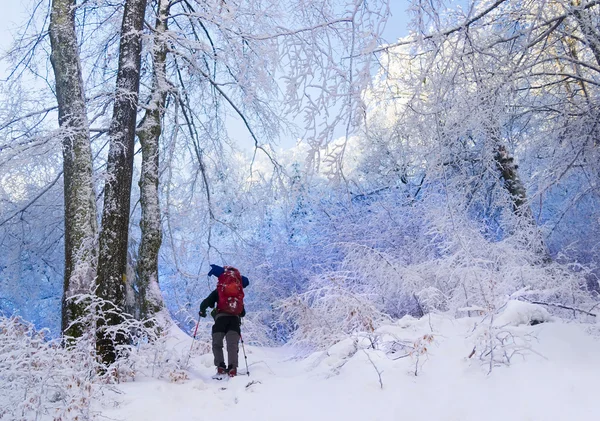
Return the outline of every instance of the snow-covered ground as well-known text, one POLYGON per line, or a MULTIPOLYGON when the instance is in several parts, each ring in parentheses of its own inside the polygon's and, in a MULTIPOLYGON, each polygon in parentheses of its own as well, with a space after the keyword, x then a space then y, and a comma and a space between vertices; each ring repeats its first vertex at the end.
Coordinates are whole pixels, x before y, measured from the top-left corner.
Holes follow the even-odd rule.
MULTIPOLYGON (((600 338, 598 325, 568 323, 557 320, 532 326, 525 325, 488 328, 474 325, 481 319, 469 318, 456 320, 432 315, 419 320, 407 318, 382 328, 370 335, 360 335, 337 344, 328 350, 302 359, 296 358, 294 348, 262 348, 245 345, 251 376, 242 375, 227 381, 213 380, 212 354, 192 356, 187 374, 189 379, 179 383, 153 379, 142 379, 118 385, 117 391, 107 391, 95 409, 101 412, 101 418, 132 421, 199 420, 229 419, 249 421, 288 420, 355 420, 510 421, 597 420, 600 415, 600 338), (505 339, 505 346, 495 348, 491 355, 485 348, 491 337, 505 339), (488 374, 491 356, 500 363, 488 374), (513 353, 509 367, 500 362, 513 353)), ((183 351, 190 348, 190 339, 175 331, 174 344, 183 351)), ((510 311, 523 321, 522 313, 510 311)), ((243 355, 240 348, 240 361, 243 369, 243 355)))

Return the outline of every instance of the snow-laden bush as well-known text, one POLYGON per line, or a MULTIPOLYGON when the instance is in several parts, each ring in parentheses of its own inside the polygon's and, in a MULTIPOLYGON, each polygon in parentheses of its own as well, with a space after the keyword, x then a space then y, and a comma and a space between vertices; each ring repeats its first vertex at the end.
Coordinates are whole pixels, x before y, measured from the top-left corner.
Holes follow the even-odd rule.
POLYGON ((408 272, 396 254, 398 250, 392 249, 379 249, 357 241, 341 243, 337 245, 345 253, 340 265, 340 272, 349 274, 352 279, 348 286, 354 291, 370 296, 375 307, 381 312, 392 318, 399 318, 407 314, 421 316, 423 312, 421 304, 415 297, 412 291, 406 289, 404 279, 408 272))
MULTIPOLYGON (((390 247, 384 249, 358 244, 344 249, 346 255, 340 265, 360 284, 351 286, 373 295, 375 304, 379 310, 393 317, 401 310, 415 314, 433 312, 450 312, 457 316, 464 316, 461 308, 477 306, 494 311, 504 305, 508 297, 521 289, 528 300, 557 303, 577 307, 592 302, 586 287, 586 270, 582 267, 575 267, 550 258, 531 245, 536 240, 537 232, 520 232, 500 240, 489 240, 476 222, 453 215, 453 223, 433 212, 431 226, 427 234, 431 240, 428 247, 433 250, 426 259, 406 262, 403 250, 390 247)), ((555 306, 551 310, 565 317, 573 317, 574 313, 555 306)))
POLYGON ((17 317, 0 317, 0 382, 3 386, 0 390, 0 419, 23 420, 39 419, 68 420, 94 419, 94 414, 91 410, 91 404, 97 390, 93 383, 98 380, 98 365, 96 361, 93 338, 85 336, 65 349, 55 340, 46 340, 47 330, 35 330, 33 325, 17 317))
MULTIPOLYGON (((490 243, 473 235, 459 247, 430 262, 407 267, 407 273, 405 287, 428 303, 433 303, 434 310, 451 312, 458 316, 466 315, 459 310, 465 307, 479 306, 493 311, 503 306, 506 302, 507 298, 516 292, 523 290, 523 294, 531 300, 546 302, 556 302, 572 306, 577 306, 589 301, 590 297, 585 288, 585 278, 581 273, 575 272, 568 266, 557 262, 540 262, 536 253, 519 246, 509 239, 490 243)), ((560 315, 573 318, 573 313, 561 311, 560 315)))
POLYGON ((283 311, 279 321, 291 328, 293 342, 322 347, 339 340, 349 333, 362 330, 369 331, 370 325, 365 320, 395 319, 407 314, 419 317, 426 313, 441 312, 457 317, 498 313, 510 298, 561 304, 547 307, 553 314, 565 317, 578 317, 585 313, 569 311, 570 307, 590 308, 592 298, 586 289, 586 268, 561 263, 559 259, 552 259, 539 248, 539 233, 536 228, 528 225, 502 238, 491 238, 483 223, 474 220, 466 213, 445 214, 438 208, 405 208, 403 215, 394 214, 395 209, 388 209, 389 215, 401 217, 410 227, 418 209, 422 225, 427 227, 414 242, 401 238, 399 242, 394 235, 402 236, 402 228, 391 224, 377 228, 370 218, 384 224, 382 217, 375 209, 373 214, 366 212, 361 222, 370 229, 361 231, 359 225, 351 225, 359 234, 349 229, 344 230, 343 221, 338 221, 337 241, 332 241, 324 250, 331 250, 323 259, 335 255, 339 263, 321 275, 312 275, 309 282, 304 283, 302 292, 284 300, 277 310, 283 311))
POLYGON ((489 318, 478 324, 477 324, 471 336, 474 346, 469 358, 476 358, 486 370, 489 375, 495 367, 510 365, 515 357, 519 356, 525 358, 527 354, 536 353, 532 346, 532 342, 535 338, 532 334, 524 331, 513 326, 498 326, 493 324, 493 319, 489 318))
POLYGON ((310 349, 322 349, 332 345, 347 337, 354 332, 372 332, 384 322, 391 319, 381 312, 374 303, 374 294, 364 293, 357 290, 355 280, 348 275, 344 277, 338 272, 313 279, 307 292, 293 295, 281 301, 276 309, 280 311, 280 322, 291 325, 293 332, 289 342, 299 346, 304 346, 310 349))
POLYGON ((496 366, 510 365, 516 356, 524 358, 529 354, 537 354, 532 344, 536 336, 531 332, 523 327, 552 321, 552 317, 546 309, 538 305, 511 299, 522 294, 522 291, 518 291, 501 307, 497 310, 473 309, 485 314, 481 320, 476 323, 470 336, 474 343, 473 349, 468 358, 475 357, 486 369, 489 375, 496 366))
MULTIPOLYGON (((102 383, 117 383, 129 381, 141 377, 153 377, 174 382, 178 382, 188 379, 184 369, 187 364, 187 352, 185 358, 182 350, 172 345, 172 322, 165 310, 148 319, 138 320, 125 313, 119 312, 113 304, 94 295, 83 295, 72 298, 86 302, 85 316, 75 322, 87 326, 86 331, 98 334, 100 328, 103 332, 102 337, 112 339, 115 345, 116 360, 108 365, 99 362, 98 370, 101 375, 97 380, 102 383), (120 323, 113 325, 106 324, 107 316, 115 314, 119 313, 120 323)), ((74 344, 78 344, 81 339, 71 340, 74 344)))
POLYGON ((170 336, 165 332, 151 342, 147 341, 140 341, 132 345, 126 357, 121 358, 115 362, 113 366, 116 373, 120 373, 120 381, 125 381, 138 379, 148 377, 160 379, 175 383, 179 383, 188 379, 185 369, 187 365, 187 353, 174 347, 170 336))
MULTIPOLYGON (((506 298, 515 292, 527 288, 526 295, 530 300, 560 303, 570 306, 578 306, 592 299, 586 289, 586 268, 561 263, 558 259, 552 260, 530 245, 536 239, 537 233, 533 232, 515 234, 500 240, 489 240, 477 223, 467 219, 456 221, 458 217, 454 216, 455 224, 438 222, 428 230, 430 253, 423 253, 425 258, 409 261, 403 248, 368 246, 369 240, 349 242, 339 247, 345 254, 340 264, 341 270, 353 279, 353 290, 373 295, 376 308, 392 317, 400 317, 407 312, 417 316, 432 311, 450 312, 462 317, 458 309, 471 306, 479 306, 495 309, 505 304, 506 298)), ((573 313, 561 311, 561 316, 572 317, 573 313)), ((418 247, 424 247, 421 240, 418 247)), ((558 311, 557 306, 551 311, 558 311)))
MULTIPOLYGON (((49 419, 57 421, 76 420, 93 420, 96 415, 91 408, 92 401, 100 398, 100 392, 107 384, 123 382, 145 377, 152 377, 172 382, 180 382, 187 379, 186 369, 189 355, 187 347, 175 346, 176 341, 180 342, 188 338, 181 331, 177 331, 181 337, 175 338, 167 316, 160 313, 156 319, 139 321, 124 317, 122 324, 108 328, 111 335, 127 334, 129 339, 126 344, 117 345, 117 360, 108 366, 102 363, 96 351, 96 323, 103 313, 99 311, 101 300, 96 297, 84 295, 73 298, 86 302, 89 312, 82 318, 74 321, 84 327, 82 336, 78 338, 66 338, 62 344, 58 339, 48 340, 48 330, 36 330, 32 324, 18 317, 0 317, 0 382, 3 386, 0 390, 0 419, 22 420, 49 419)), ((204 353, 209 351, 208 346, 197 348, 204 353)))

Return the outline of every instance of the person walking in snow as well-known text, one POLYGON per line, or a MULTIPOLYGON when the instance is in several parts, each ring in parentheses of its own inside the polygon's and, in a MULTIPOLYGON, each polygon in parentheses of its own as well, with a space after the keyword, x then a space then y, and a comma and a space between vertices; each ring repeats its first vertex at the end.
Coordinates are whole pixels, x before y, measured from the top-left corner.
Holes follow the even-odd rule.
POLYGON ((243 301, 244 295, 243 289, 249 285, 249 279, 241 274, 235 267, 211 265, 211 269, 207 276, 217 276, 217 287, 201 302, 199 313, 200 317, 207 317, 207 307, 213 308, 211 314, 215 320, 212 329, 212 348, 214 359, 214 363, 217 368, 217 377, 227 374, 231 377, 237 376, 239 342, 241 335, 241 318, 245 316, 245 310, 243 301), (223 350, 224 340, 226 340, 227 348, 228 365, 226 367, 223 350))

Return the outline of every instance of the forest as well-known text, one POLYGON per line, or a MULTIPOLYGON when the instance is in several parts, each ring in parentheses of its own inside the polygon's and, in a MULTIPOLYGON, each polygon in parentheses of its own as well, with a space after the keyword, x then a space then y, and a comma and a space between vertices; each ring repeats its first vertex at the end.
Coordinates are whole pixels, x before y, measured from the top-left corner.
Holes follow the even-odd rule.
POLYGON ((68 370, 94 370, 90 383, 107 376, 127 377, 161 339, 167 322, 196 337, 199 303, 215 286, 207 274, 211 264, 236 266, 251 282, 246 292, 245 336, 248 343, 262 346, 294 345, 306 354, 332 346, 357 332, 369 332, 409 315, 417 319, 441 313, 456 318, 478 316, 491 322, 513 300, 540 305, 552 315, 575 322, 596 323, 600 310, 600 0, 407 0, 408 35, 385 40, 384 30, 391 21, 389 0, 28 0, 29 17, 2 58, 11 72, 0 84, 0 326, 4 338, 0 355, 23 345, 52 348, 68 370))

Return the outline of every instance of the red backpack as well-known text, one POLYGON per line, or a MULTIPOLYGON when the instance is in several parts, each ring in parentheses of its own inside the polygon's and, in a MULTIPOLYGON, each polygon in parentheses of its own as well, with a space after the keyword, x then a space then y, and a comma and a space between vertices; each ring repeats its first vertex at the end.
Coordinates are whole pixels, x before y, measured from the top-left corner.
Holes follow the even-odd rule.
POLYGON ((218 277, 217 286, 218 297, 217 310, 220 312, 238 316, 242 313, 244 307, 243 302, 244 294, 241 275, 238 269, 228 266, 224 266, 224 273, 218 277))

